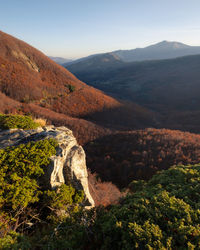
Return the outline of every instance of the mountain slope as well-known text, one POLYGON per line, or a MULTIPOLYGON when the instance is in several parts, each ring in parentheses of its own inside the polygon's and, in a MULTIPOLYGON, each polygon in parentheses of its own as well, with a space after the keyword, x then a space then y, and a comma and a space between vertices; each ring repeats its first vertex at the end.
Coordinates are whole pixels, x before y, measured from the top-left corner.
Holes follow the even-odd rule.
POLYGON ((62 113, 72 114, 72 110, 75 116, 81 115, 85 112, 93 112, 101 110, 104 108, 117 106, 120 104, 115 100, 105 95, 99 91, 92 88, 80 81, 74 76, 66 70, 52 61, 42 53, 25 43, 2 32, 0 34, 0 71, 1 75, 0 90, 9 97, 22 102, 42 102, 44 106, 50 105, 54 109, 54 105, 57 101, 55 100, 62 98, 63 104, 63 108, 66 106, 62 113), (87 104, 85 108, 82 102, 77 102, 77 96, 80 95, 88 105, 87 104), (68 107, 74 102, 77 106, 76 110, 68 107), (69 86, 73 86, 76 91, 72 92, 69 86), (88 107, 91 103, 90 110, 88 110, 88 107))
POLYGON ((93 69, 88 69, 88 71, 83 73, 83 72, 77 74, 80 78, 84 78, 88 83, 105 91, 116 93, 119 97, 136 101, 155 108, 159 105, 167 105, 171 109, 176 109, 185 110, 185 108, 194 110, 198 110, 200 100, 199 95, 200 87, 199 83, 200 73, 199 69, 200 65, 200 55, 190 56, 173 59, 154 61, 149 61, 134 63, 124 63, 119 66, 113 67, 112 69, 108 67, 104 71, 103 77, 100 70, 96 70, 94 75, 93 69))
POLYGON ((0 104, 0 111, 4 113, 15 112, 19 113, 34 114, 36 116, 42 116, 50 121, 60 125, 69 125, 72 130, 75 125, 75 133, 79 133, 79 137, 86 137, 87 141, 91 133, 91 138, 98 133, 97 131, 107 131, 107 129, 115 127, 125 128, 130 127, 135 128, 152 125, 154 124, 151 112, 135 104, 131 105, 124 104, 106 95, 100 91, 91 87, 80 81, 71 73, 59 65, 54 62, 42 53, 24 42, 2 32, 0 32, 0 94, 4 99, 4 104, 0 104), (80 128, 84 122, 85 131, 80 128), (120 116, 125 118, 124 122, 119 119, 120 116))
POLYGON ((139 48, 131 50, 121 50, 112 52, 113 54, 118 56, 122 61, 127 62, 139 61, 152 60, 156 60, 174 58, 189 55, 193 55, 200 54, 200 46, 190 46, 182 43, 176 42, 162 41, 162 42, 143 48, 139 48))
POLYGON ((190 55, 195 55, 200 54, 200 46, 191 46, 178 42, 163 41, 143 48, 139 48, 128 50, 119 50, 101 54, 96 54, 85 57, 75 60, 71 62, 63 63, 63 67, 69 68, 69 70, 73 72, 75 70, 80 71, 84 69, 86 70, 88 66, 93 68, 97 67, 103 67, 103 62, 105 67, 118 61, 127 62, 136 62, 150 60, 155 60, 168 59, 185 56, 190 55), (114 60, 108 60, 108 58, 112 58, 114 60))
POLYGON ((159 118, 160 126, 175 129, 188 130, 194 132, 200 132, 199 124, 200 102, 199 96, 200 94, 200 86, 199 81, 200 77, 200 73, 199 69, 200 65, 200 55, 192 55, 173 59, 137 62, 115 64, 115 66, 109 67, 104 67, 104 71, 98 69, 98 67, 89 67, 81 71, 72 64, 69 68, 75 75, 89 84, 106 92, 107 93, 119 98, 135 102, 142 106, 159 113, 162 117, 162 119, 159 118))

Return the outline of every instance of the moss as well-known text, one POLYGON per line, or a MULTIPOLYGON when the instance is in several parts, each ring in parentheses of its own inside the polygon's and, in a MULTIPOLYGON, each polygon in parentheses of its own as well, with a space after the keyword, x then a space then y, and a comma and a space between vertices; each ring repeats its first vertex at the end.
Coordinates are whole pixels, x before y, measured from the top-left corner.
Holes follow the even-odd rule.
POLYGON ((40 124, 33 121, 31 117, 30 116, 14 115, 8 115, 0 114, 0 128, 3 129, 11 129, 16 128, 29 130, 27 129, 35 129, 40 126, 40 124))

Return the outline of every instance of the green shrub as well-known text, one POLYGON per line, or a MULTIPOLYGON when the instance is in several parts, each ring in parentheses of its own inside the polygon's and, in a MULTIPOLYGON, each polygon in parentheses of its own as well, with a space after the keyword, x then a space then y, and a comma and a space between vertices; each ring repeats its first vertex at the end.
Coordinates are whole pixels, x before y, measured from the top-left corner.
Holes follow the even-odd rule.
POLYGON ((68 207, 75 203, 77 204, 81 202, 82 202, 84 194, 83 191, 76 191, 71 185, 67 185, 63 184, 61 186, 56 188, 56 190, 49 190, 45 192, 45 196, 48 197, 49 201, 49 206, 56 209, 61 209, 68 210, 68 207))
POLYGON ((22 144, 16 147, 9 147, 0 150, 0 206, 6 209, 10 209, 14 210, 24 208, 28 206, 28 204, 38 201, 38 197, 40 193, 38 182, 38 178, 44 173, 43 167, 48 165, 50 161, 49 157, 56 154, 56 150, 55 148, 57 144, 52 138, 48 140, 43 140, 35 142, 30 142, 26 144, 22 144))
POLYGON ((8 115, 0 114, 0 129, 11 129, 15 128, 26 129, 34 129, 40 126, 41 125, 33 121, 31 117, 27 116, 17 115, 8 115))
POLYGON ((39 198, 42 192, 38 183, 38 179, 44 172, 44 167, 50 163, 49 157, 56 154, 56 149, 57 143, 53 139, 43 140, 35 142, 30 142, 26 144, 22 144, 16 147, 9 147, 0 150, 0 233, 1 237, 0 242, 0 249, 29 249, 27 248, 21 248, 21 240, 25 239, 11 229, 18 229, 21 224, 22 229, 25 222, 26 223, 29 216, 26 212, 27 207, 31 204, 39 201, 39 198))
POLYGON ((130 249, 200 249, 200 165, 192 166, 180 166, 174 167, 157 174, 148 182, 141 186, 142 182, 138 182, 134 181, 131 185, 131 189, 135 192, 127 196, 120 205, 114 206, 110 210, 98 213, 94 224, 95 234, 94 241, 95 246, 101 246, 100 249, 130 249))
POLYGON ((45 206, 48 206, 51 210, 52 213, 48 217, 52 222, 57 223, 61 222, 64 217, 65 220, 66 216, 68 216, 79 211, 80 209, 80 205, 84 198, 84 192, 82 191, 76 190, 70 185, 63 184, 59 187, 58 187, 54 190, 48 190, 44 192, 44 198, 45 206), (60 214, 60 216, 57 215, 60 214))
POLYGON ((52 237, 52 229, 54 233, 55 227, 67 218, 70 219, 71 214, 79 212, 79 203, 81 203, 84 197, 83 191, 76 191, 72 186, 68 186, 64 184, 54 190, 46 190, 40 185, 45 168, 50 162, 50 156, 55 155, 57 143, 52 139, 46 139, 41 141, 31 142, 14 147, 9 147, 0 150, 0 249, 30 249, 30 247, 34 248, 33 245, 38 246, 38 239, 35 239, 33 234, 31 237, 26 236, 27 232, 24 228, 27 228, 29 224, 34 224, 34 228, 36 231, 41 229, 44 223, 46 228, 44 238, 42 238, 42 247, 50 244, 44 240, 48 237, 49 241, 52 237), (59 211, 65 212, 59 216, 59 211))
POLYGON ((87 229, 86 228, 81 222, 79 224, 77 221, 73 221, 71 218, 67 218, 63 223, 54 228, 54 232, 53 230, 44 236, 40 245, 41 249, 47 249, 51 250, 58 249, 62 250, 69 249, 75 249, 79 250, 83 249, 96 249, 98 248, 94 248, 92 242, 89 242, 87 229))
POLYGON ((170 168, 170 169, 157 174, 149 182, 135 181, 130 185, 133 192, 122 200, 121 204, 112 206, 108 208, 97 208, 66 219, 49 232, 42 236, 40 247, 51 249, 88 249, 106 249, 175 249, 200 249, 200 197, 199 193, 200 187, 200 165, 193 166, 179 166, 170 168))
POLYGON ((75 90, 75 86, 71 85, 68 85, 69 90, 70 92, 74 92, 75 90))
POLYGON ((4 249, 6 250, 10 249, 14 250, 25 249, 31 249, 31 245, 28 239, 24 236, 20 234, 13 231, 11 231, 4 237, 0 238, 0 249, 4 249))
POLYGON ((75 86, 70 84, 65 84, 65 86, 69 89, 70 93, 74 92, 75 90, 75 86))

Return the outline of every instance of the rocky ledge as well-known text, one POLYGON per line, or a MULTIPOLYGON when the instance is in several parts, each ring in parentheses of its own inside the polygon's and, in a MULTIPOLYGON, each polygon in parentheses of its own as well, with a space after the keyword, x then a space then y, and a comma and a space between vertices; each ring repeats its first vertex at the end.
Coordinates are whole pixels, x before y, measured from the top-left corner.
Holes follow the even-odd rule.
POLYGON ((85 153, 83 149, 77 142, 75 137, 73 136, 72 131, 65 127, 46 126, 42 128, 41 127, 33 130, 26 130, 18 129, 4 130, 0 131, 0 148, 4 148, 8 146, 16 146, 23 143, 27 143, 30 141, 36 141, 44 139, 53 138, 58 142, 58 146, 56 151, 56 155, 51 157, 51 162, 49 166, 48 165, 45 172, 44 185, 48 185, 52 189, 64 183, 67 184, 71 184, 75 189, 83 190, 85 194, 85 198, 84 205, 86 208, 90 208, 94 206, 94 201, 90 194, 88 184, 88 176, 86 164, 85 153))

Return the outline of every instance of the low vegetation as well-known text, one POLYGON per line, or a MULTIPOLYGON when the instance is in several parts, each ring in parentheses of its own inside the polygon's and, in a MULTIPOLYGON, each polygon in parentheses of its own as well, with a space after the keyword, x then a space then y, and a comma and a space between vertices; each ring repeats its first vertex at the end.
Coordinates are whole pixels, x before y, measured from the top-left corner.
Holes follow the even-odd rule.
POLYGON ((69 221, 65 222, 61 225, 61 229, 57 231, 50 243, 53 249, 59 246, 63 246, 59 249, 66 249, 69 244, 67 238, 70 234, 71 244, 72 249, 84 249, 88 247, 88 249, 200 249, 200 210, 199 212, 200 198, 199 192, 200 186, 200 165, 194 165, 192 166, 181 166, 173 167, 156 175, 148 182, 132 182, 130 189, 135 191, 130 192, 127 197, 123 199, 119 205, 114 205, 108 209, 99 208, 94 211, 88 212, 84 222, 80 223, 78 219, 71 224, 73 230, 73 234, 69 226, 69 221), (77 242, 81 242, 81 246, 77 247, 77 242), (77 241, 72 241, 78 236, 77 241))
MULTIPOLYGON (((43 177, 46 167, 50 162, 49 158, 56 153, 57 141, 50 139, 20 145, 15 147, 9 147, 0 150, 0 249, 101 249, 200 249, 200 243, 200 165, 178 165, 157 173, 147 181, 143 180, 134 180, 129 184, 127 193, 122 195, 118 189, 111 183, 98 182, 96 175, 90 173, 89 187, 92 191, 97 205, 104 204, 105 208, 100 206, 87 211, 81 206, 84 196, 83 192, 76 190, 70 185, 63 185, 54 190, 48 190, 44 185, 43 177)), ((169 149, 169 136, 171 144, 176 148, 174 162, 177 158, 184 163, 184 159, 192 163, 198 158, 193 158, 197 148, 191 149, 192 142, 198 144, 197 137, 191 134, 186 134, 179 132, 172 134, 165 130, 157 131, 150 129, 146 131, 137 131, 136 135, 144 160, 146 153, 142 150, 144 146, 158 149, 158 144, 162 143, 162 157, 169 157, 165 164, 169 167, 170 152, 166 151, 164 145, 169 149)), ((110 160, 114 155, 105 155, 106 159, 110 160)), ((155 157, 154 153, 149 149, 148 153, 155 157)), ((130 138, 131 134, 125 134, 130 138)), ((122 150, 123 144, 119 144, 122 150)))
POLYGON ((70 93, 75 91, 75 86, 69 84, 68 87, 68 88, 70 92, 70 93))
POLYGON ((98 214, 95 224, 97 232, 95 236, 96 244, 103 242, 100 249, 190 249, 199 249, 200 245, 200 210, 199 212, 200 198, 199 192, 200 184, 200 165, 191 165, 187 166, 181 166, 173 167, 156 175, 148 182, 133 182, 130 187, 134 192, 128 195, 118 206, 114 206, 105 213, 105 210, 98 214))
POLYGON ((199 249, 200 245, 200 214, 199 207, 200 197, 199 193, 200 183, 199 179, 200 175, 200 165, 182 166, 173 167, 156 175, 148 182, 132 182, 131 187, 134 192, 125 198, 120 205, 112 207, 107 213, 101 213, 97 220, 99 232, 97 237, 99 242, 104 239, 104 248, 123 249, 195 249, 199 249), (105 238, 105 234, 110 236, 105 238))
POLYGON ((92 174, 88 169, 88 179, 89 189, 91 196, 92 196, 96 206, 107 206, 113 204, 117 204, 120 198, 124 196, 125 194, 125 192, 120 192, 120 190, 111 182, 103 182, 96 173, 92 174))
POLYGON ((130 184, 130 190, 127 196, 121 200, 120 204, 110 206, 106 208, 100 207, 87 211, 82 211, 72 214, 64 219, 51 222, 45 229, 41 231, 40 236, 36 231, 33 235, 25 234, 20 237, 13 233, 9 235, 1 241, 8 245, 7 241, 15 241, 15 243, 10 243, 9 247, 21 245, 31 245, 32 249, 131 249, 200 249, 200 213, 199 209, 200 203, 200 197, 199 193, 200 185, 200 165, 190 165, 186 166, 180 165, 161 172, 155 175, 152 179, 147 182, 141 181, 135 181, 130 184))
POLYGON ((78 212, 80 203, 83 199, 83 193, 75 190, 72 186, 63 185, 55 190, 47 190, 43 185, 42 177, 45 171, 45 167, 50 163, 50 156, 55 155, 57 143, 52 139, 48 139, 35 142, 31 142, 14 147, 9 147, 0 150, 0 238, 0 249, 29 249, 31 242, 25 237, 27 236, 39 227, 41 228, 46 225, 47 221, 51 221, 52 225, 58 220, 58 211, 63 210, 66 218, 70 213, 78 212))
POLYGON ((33 120, 30 116, 14 115, 10 115, 0 114, 0 129, 11 129, 16 128, 28 130, 26 129, 34 129, 42 125, 38 122, 33 120))
POLYGON ((47 124, 47 123, 46 119, 40 118, 36 118, 35 117, 34 122, 38 124, 42 127, 46 126, 47 124))

